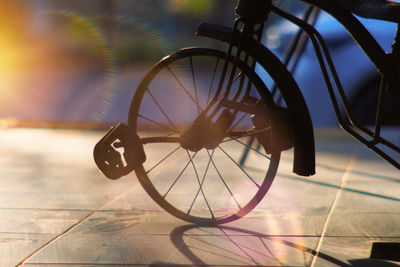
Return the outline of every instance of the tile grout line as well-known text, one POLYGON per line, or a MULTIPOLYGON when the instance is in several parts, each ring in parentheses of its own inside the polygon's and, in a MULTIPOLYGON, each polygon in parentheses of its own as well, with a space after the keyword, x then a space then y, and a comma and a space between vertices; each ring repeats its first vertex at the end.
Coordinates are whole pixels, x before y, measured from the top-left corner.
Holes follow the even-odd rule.
POLYGON ((57 240, 63 236, 65 234, 72 230, 76 227, 81 223, 91 216, 95 213, 95 210, 93 211, 84 217, 75 224, 73 225, 68 228, 63 232, 51 239, 46 243, 34 251, 30 254, 24 259, 19 263, 16 266, 16 267, 24 265, 26 262, 27 261, 38 253, 43 249, 50 245, 53 242, 57 240))
POLYGON ((139 183, 137 183, 137 184, 133 186, 126 191, 118 195, 106 202, 100 205, 89 213, 89 214, 85 216, 80 220, 79 221, 68 228, 63 232, 56 236, 40 247, 27 256, 27 257, 17 264, 16 267, 18 267, 24 265, 27 261, 54 242, 62 237, 66 234, 71 231, 77 227, 102 208, 111 202, 116 200, 124 196, 132 190, 138 187, 139 183))
POLYGON ((309 266, 312 267, 314 266, 323 242, 327 232, 328 225, 332 216, 332 215, 336 209, 336 207, 343 192, 342 188, 343 188, 347 181, 349 176, 349 171, 353 165, 354 164, 355 156, 358 146, 357 146, 354 150, 349 162, 349 163, 346 168, 346 170, 341 180, 340 189, 337 190, 335 198, 333 203, 330 209, 326 220, 321 233, 321 236, 318 242, 317 246, 315 250, 315 253, 312 258, 309 266))

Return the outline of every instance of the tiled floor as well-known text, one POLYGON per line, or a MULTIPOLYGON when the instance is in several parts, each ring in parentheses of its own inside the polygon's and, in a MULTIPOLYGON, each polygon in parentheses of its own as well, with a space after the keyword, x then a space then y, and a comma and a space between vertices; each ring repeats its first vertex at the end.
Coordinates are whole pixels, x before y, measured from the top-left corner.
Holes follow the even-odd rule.
POLYGON ((372 242, 400 242, 400 172, 348 137, 334 130, 317 132, 317 174, 309 178, 296 176, 291 171, 291 154, 285 153, 281 160, 279 173, 271 189, 254 211, 242 219, 219 227, 196 227, 173 217, 157 206, 144 191, 133 174, 116 181, 105 179, 96 168, 92 159, 92 148, 104 132, 84 131, 11 128, 0 130, 0 265, 5 266, 25 265, 30 266, 130 266, 174 264, 172 265, 210 265, 327 266, 392 266, 396 262, 369 260, 372 242))

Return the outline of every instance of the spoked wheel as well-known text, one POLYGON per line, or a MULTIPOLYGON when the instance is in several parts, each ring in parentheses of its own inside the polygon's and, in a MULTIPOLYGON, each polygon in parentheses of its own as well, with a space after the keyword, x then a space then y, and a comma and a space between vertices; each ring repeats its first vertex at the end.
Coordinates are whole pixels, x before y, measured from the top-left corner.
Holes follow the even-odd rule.
POLYGON ((253 209, 262 199, 269 189, 276 174, 280 157, 280 150, 274 141, 261 150, 251 147, 254 152, 248 157, 245 168, 239 162, 242 150, 247 146, 248 139, 263 132, 273 140, 273 123, 262 129, 254 127, 252 109, 242 108, 255 106, 254 100, 261 99, 267 111, 273 105, 272 98, 258 76, 242 62, 233 70, 233 59, 229 59, 226 78, 220 83, 227 54, 215 50, 200 48, 182 49, 174 54, 165 58, 152 68, 140 84, 132 101, 129 116, 128 125, 141 138, 147 158, 145 162, 135 170, 139 181, 150 196, 164 209, 173 215, 188 222, 205 225, 213 225, 225 223, 241 218, 253 209), (223 136, 219 138, 207 138, 215 132, 212 125, 222 124, 215 121, 224 116, 224 109, 230 119, 223 132, 223 136), (234 71, 230 93, 225 94, 229 76, 234 71), (223 96, 231 101, 218 111, 223 96), (199 123, 203 115, 208 116, 214 112, 215 116, 211 121, 203 120, 199 123), (187 134, 193 136, 182 141, 187 134), (247 94, 244 89, 239 92, 238 88, 247 88, 247 94), (248 94, 253 101, 248 100, 248 94))

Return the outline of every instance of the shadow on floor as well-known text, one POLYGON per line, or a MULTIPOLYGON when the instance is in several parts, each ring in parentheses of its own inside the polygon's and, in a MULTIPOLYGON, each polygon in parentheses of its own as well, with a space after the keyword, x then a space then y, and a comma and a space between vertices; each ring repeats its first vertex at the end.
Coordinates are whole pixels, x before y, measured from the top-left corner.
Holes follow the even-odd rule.
MULTIPOLYGON (((167 265, 184 266, 209 266, 209 264, 205 262, 192 250, 193 246, 186 243, 184 239, 185 233, 191 230, 196 230, 202 232, 199 236, 205 235, 217 237, 221 237, 226 241, 230 242, 233 246, 241 251, 246 261, 243 261, 243 266, 248 266, 248 262, 252 262, 252 265, 260 265, 260 262, 248 252, 256 252, 246 244, 241 243, 232 239, 232 236, 251 236, 260 240, 262 245, 257 247, 261 252, 262 255, 268 255, 271 260, 285 267, 285 263, 279 261, 267 244, 269 241, 278 242, 290 248, 294 248, 304 255, 309 256, 313 256, 318 255, 319 258, 329 262, 331 264, 339 266, 381 266, 383 267, 398 266, 398 265, 379 259, 373 259, 369 258, 363 259, 355 259, 345 262, 326 254, 315 251, 315 250, 293 242, 281 239, 276 236, 269 236, 261 233, 234 227, 223 226, 213 227, 203 227, 192 225, 184 225, 176 228, 171 232, 170 237, 171 241, 179 252, 180 252, 193 264, 176 264, 164 262, 154 262, 149 266, 163 266, 167 265), (214 231, 217 230, 218 234, 214 231)), ((227 251, 228 248, 213 244, 209 244, 206 248, 208 253, 218 254, 218 251, 227 251)), ((308 257, 304 257, 304 266, 309 266, 310 262, 306 262, 308 257)), ((229 251, 229 253, 239 256, 235 252, 229 251)), ((222 257, 226 257, 226 255, 217 255, 222 257)))

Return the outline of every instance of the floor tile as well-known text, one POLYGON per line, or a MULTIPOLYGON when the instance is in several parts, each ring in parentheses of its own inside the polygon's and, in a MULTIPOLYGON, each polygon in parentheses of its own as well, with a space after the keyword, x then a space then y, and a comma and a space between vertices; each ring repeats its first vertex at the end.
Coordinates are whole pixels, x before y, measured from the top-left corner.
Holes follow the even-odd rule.
POLYGON ((36 234, 14 233, 0 233, 0 266, 8 267, 17 265, 19 263, 31 254, 44 245, 48 242, 52 240, 55 236, 54 234, 36 234))
POLYGON ((312 266, 377 266, 400 266, 400 263, 393 262, 382 260, 371 259, 370 257, 372 244, 374 242, 398 242, 399 238, 378 238, 356 237, 326 237, 323 241, 319 254, 315 258, 312 266))
POLYGON ((400 213, 382 213, 378 211, 376 212, 365 212, 361 213, 353 211, 347 212, 336 211, 330 218, 326 231, 326 236, 365 237, 379 237, 377 238, 387 237, 398 238, 400 241, 400 230, 399 225, 400 217, 400 213))
MULTIPOLYGON (((400 219, 399 191, 400 177, 396 170, 349 137, 334 131, 316 132, 317 174, 310 177, 298 176, 292 173, 293 149, 283 153, 278 173, 269 191, 254 210, 243 218, 220 227, 196 227, 172 216, 159 207, 142 188, 134 173, 115 181, 108 180, 97 170, 92 158, 93 146, 101 137, 104 132, 25 129, 0 129, 0 149, 9 153, 0 155, 0 266, 12 266, 26 259, 25 266, 141 266, 170 264, 177 265, 228 265, 249 266, 253 265, 284 266, 352 266, 375 263, 368 259, 372 242, 400 242, 400 233, 397 226, 400 219)), ((253 154, 247 167, 249 173, 264 173, 263 164, 253 154)), ((148 155, 155 164, 168 150, 155 148, 148 155)), ((159 169, 156 173, 159 177, 173 175, 175 165, 170 164, 167 169, 159 169)), ((236 176, 238 169, 230 161, 230 167, 222 170, 228 177, 236 176)), ((188 189, 178 193, 180 199, 193 197, 188 189)), ((235 146, 227 147, 238 156, 242 151, 235 146)), ((221 155, 215 154, 216 159, 220 160, 221 155)))
POLYGON ((91 212, 87 211, 54 210, 7 209, 0 209, 0 232, 5 233, 24 233, 28 234, 33 233, 37 234, 42 233, 57 234, 61 234, 73 225, 77 224, 81 220, 87 216, 91 212))

